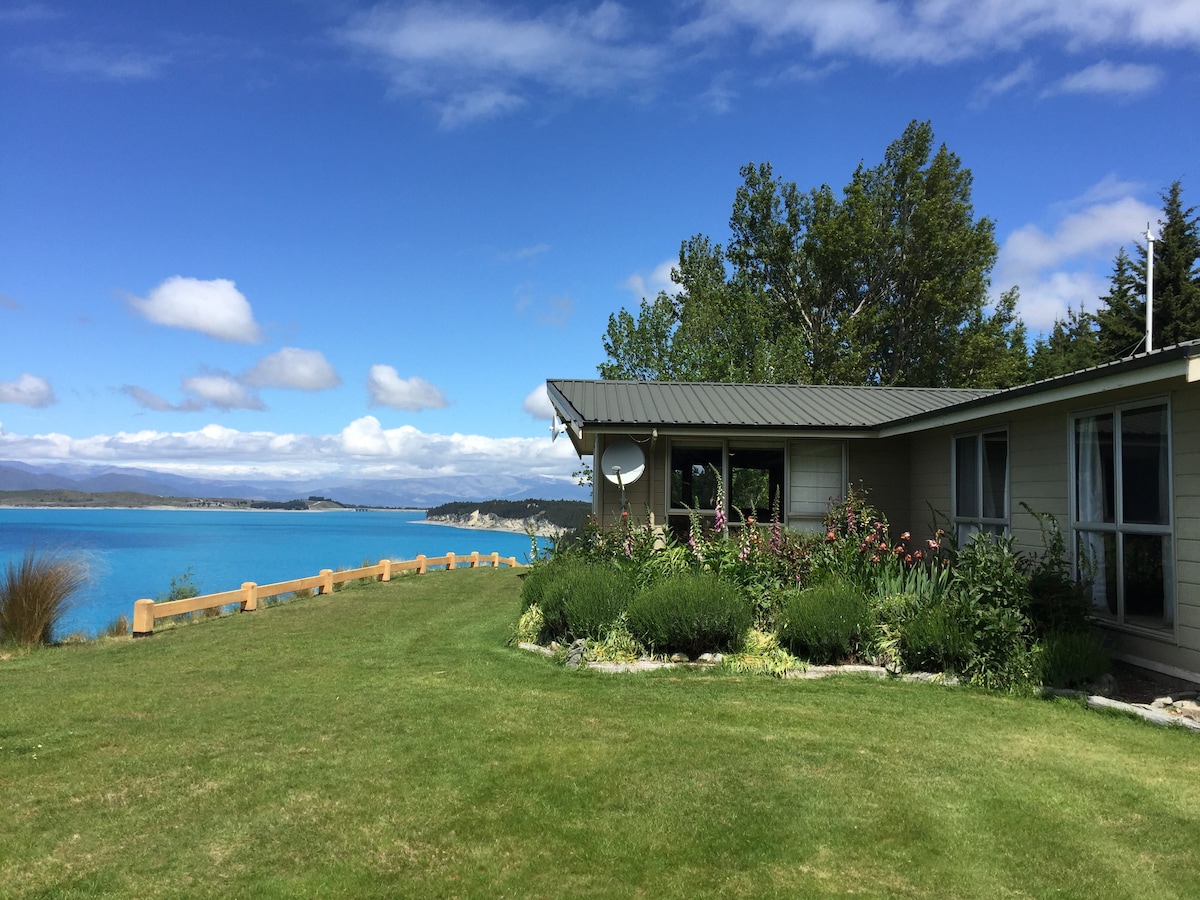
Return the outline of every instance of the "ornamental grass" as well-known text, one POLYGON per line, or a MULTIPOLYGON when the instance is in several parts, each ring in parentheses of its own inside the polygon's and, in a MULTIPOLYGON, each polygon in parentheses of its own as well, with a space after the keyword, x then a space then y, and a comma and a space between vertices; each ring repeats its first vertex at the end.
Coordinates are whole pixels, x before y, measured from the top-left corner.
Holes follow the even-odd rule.
POLYGON ((86 568, 79 560, 29 549, 18 560, 7 562, 0 584, 0 640, 25 645, 53 643, 59 627, 75 597, 87 582, 86 568))

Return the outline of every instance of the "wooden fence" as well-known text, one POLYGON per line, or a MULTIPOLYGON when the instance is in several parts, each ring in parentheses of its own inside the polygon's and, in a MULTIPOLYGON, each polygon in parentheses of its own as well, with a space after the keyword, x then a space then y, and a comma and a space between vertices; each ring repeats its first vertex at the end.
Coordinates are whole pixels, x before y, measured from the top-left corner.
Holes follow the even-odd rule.
POLYGON ((132 630, 134 638, 152 635, 156 619, 208 609, 218 608, 236 603, 242 612, 257 611, 259 600, 300 591, 315 590, 320 594, 332 593, 336 584, 363 578, 373 578, 378 581, 390 581, 392 575, 408 572, 425 574, 432 569, 476 568, 483 566, 496 568, 502 565, 515 568, 525 567, 513 557, 501 558, 497 552, 486 556, 475 552, 464 557, 449 553, 442 557, 417 556, 414 560, 402 561, 381 560, 378 564, 342 571, 322 569, 318 575, 265 585, 248 582, 243 583, 240 589, 183 599, 157 602, 148 598, 135 601, 132 630))

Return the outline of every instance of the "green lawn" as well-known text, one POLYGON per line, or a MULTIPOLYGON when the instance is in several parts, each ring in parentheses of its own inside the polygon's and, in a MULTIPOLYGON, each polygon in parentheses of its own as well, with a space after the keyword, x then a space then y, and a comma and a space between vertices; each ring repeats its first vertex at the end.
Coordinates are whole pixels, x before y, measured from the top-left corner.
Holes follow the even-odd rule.
POLYGON ((0 897, 113 896, 559 896, 1168 897, 1200 896, 1195 850, 1200 831, 1200 741, 1197 736, 1059 702, 1008 698, 957 688, 846 679, 802 681, 671 672, 635 675, 574 673, 504 645, 520 594, 516 573, 481 570, 413 576, 128 640, 36 651, 0 663, 0 897))

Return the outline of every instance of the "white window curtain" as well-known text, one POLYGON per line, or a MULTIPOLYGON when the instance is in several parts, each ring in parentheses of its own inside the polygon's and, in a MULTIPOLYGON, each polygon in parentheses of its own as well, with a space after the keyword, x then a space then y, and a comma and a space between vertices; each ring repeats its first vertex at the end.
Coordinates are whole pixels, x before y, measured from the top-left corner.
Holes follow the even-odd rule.
MULTIPOLYGON (((1104 521, 1104 481, 1099 440, 1099 422, 1097 416, 1089 416, 1077 420, 1078 470, 1076 475, 1078 506, 1077 514, 1080 523, 1098 523, 1104 521)), ((1084 531, 1080 534, 1079 545, 1084 559, 1079 560, 1080 576, 1090 578, 1093 606, 1109 611, 1104 536, 1094 531, 1084 531)))

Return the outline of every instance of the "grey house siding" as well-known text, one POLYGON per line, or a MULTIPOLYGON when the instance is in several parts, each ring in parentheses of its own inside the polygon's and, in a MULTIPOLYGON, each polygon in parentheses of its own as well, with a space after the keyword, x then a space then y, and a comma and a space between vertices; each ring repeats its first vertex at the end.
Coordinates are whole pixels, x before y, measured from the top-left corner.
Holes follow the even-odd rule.
POLYGON ((1069 489, 1070 418, 1065 410, 1055 410, 1043 414, 1014 416, 1009 425, 1010 489, 1010 531, 1019 549, 1039 554, 1043 549, 1041 530, 1035 517, 1020 505, 1027 504, 1033 512, 1054 515, 1065 535, 1069 534, 1070 522, 1069 489))
MULTIPOLYGON (((1177 390, 1172 393, 1172 442, 1174 457, 1173 473, 1175 498, 1174 516, 1176 559, 1176 611, 1178 648, 1172 648, 1175 659, 1171 665, 1193 672, 1200 672, 1200 386, 1194 386, 1189 390, 1177 390)), ((1144 649, 1139 645, 1130 648, 1132 653, 1144 649)))
POLYGON ((914 537, 921 539, 928 536, 936 512, 938 527, 946 528, 951 513, 952 431, 942 429, 913 435, 910 440, 910 457, 909 480, 911 493, 907 514, 901 519, 892 519, 893 532, 911 531, 914 537))
POLYGON ((892 525, 893 537, 906 530, 912 530, 917 537, 918 529, 911 526, 912 517, 913 489, 911 485, 912 458, 909 437, 900 437, 884 440, 872 439, 851 441, 849 445, 848 484, 856 489, 861 485, 868 490, 867 501, 881 512, 892 525))
POLYGON ((599 463, 605 449, 612 443, 630 438, 636 439, 644 449, 647 465, 646 471, 640 479, 633 484, 626 486, 626 495, 630 516, 641 522, 645 523, 648 510, 653 513, 656 524, 662 524, 665 519, 665 509, 666 441, 659 439, 651 449, 650 435, 603 434, 597 436, 597 451, 593 459, 593 514, 602 525, 608 526, 619 520, 621 508, 621 489, 603 477, 599 471, 599 463))

